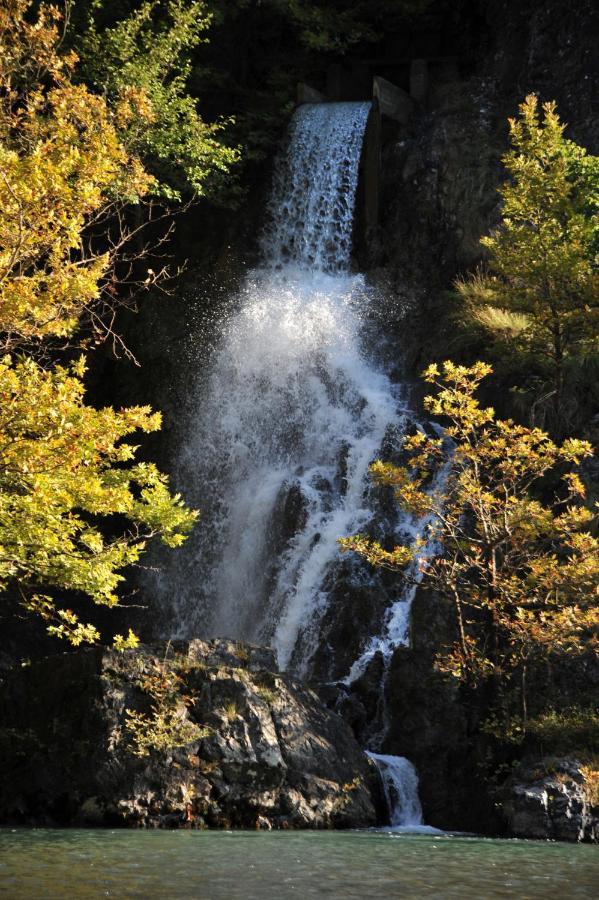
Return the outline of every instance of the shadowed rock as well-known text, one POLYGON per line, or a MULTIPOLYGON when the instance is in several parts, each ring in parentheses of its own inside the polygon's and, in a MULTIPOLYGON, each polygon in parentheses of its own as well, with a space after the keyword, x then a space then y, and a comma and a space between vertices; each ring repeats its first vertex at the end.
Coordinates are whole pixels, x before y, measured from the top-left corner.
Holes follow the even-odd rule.
POLYGON ((549 758, 533 764, 523 766, 505 783, 502 793, 503 808, 512 833, 517 837, 569 841, 599 841, 599 808, 593 805, 590 792, 579 762, 571 758, 554 759, 549 758))
POLYGON ((375 825, 377 821, 378 775, 342 719, 324 707, 313 692, 290 677, 274 672, 274 658, 270 650, 226 641, 193 641, 141 647, 123 654, 99 647, 54 657, 8 674, 0 695, 0 739, 4 764, 0 773, 0 819, 5 822, 58 825, 84 824, 165 827, 237 827, 244 828, 351 827, 375 825), (175 688, 168 701, 178 720, 186 724, 188 742, 136 756, 126 710, 145 715, 151 724, 157 695, 148 695, 147 684, 157 677, 175 688))

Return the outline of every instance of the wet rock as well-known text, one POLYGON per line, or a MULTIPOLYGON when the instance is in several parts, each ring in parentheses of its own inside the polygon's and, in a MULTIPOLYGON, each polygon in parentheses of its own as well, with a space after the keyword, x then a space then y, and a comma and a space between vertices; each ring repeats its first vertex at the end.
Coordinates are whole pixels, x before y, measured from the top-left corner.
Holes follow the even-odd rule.
POLYGON ((346 494, 348 486, 348 460, 350 449, 350 444, 347 442, 343 442, 338 453, 337 470, 335 479, 338 490, 342 496, 346 494))
POLYGON ((341 694, 335 706, 336 711, 348 722, 358 737, 362 736, 366 742, 369 739, 371 730, 371 716, 372 712, 353 692, 346 692, 341 694))
POLYGON ((250 671, 271 670, 276 670, 276 652, 270 648, 247 644, 243 642, 226 640, 210 641, 194 639, 187 646, 187 654, 190 659, 200 661, 206 666, 217 667, 222 664, 236 668, 241 664, 250 671))
POLYGON ((377 823, 378 775, 342 718, 325 707, 312 691, 290 677, 274 672, 274 659, 270 650, 227 641, 195 641, 146 646, 121 654, 100 647, 48 658, 28 667, 9 672, 0 691, 0 739, 3 763, 0 773, 0 821, 41 825, 121 825, 153 827, 236 827, 253 828, 370 826, 377 823), (153 678, 168 686, 170 710, 188 728, 185 739, 150 748, 146 756, 136 756, 127 710, 150 718, 161 702, 146 692, 153 678))
POLYGON ((599 807, 594 805, 579 761, 572 758, 546 758, 535 763, 522 766, 504 785, 501 793, 504 812, 513 836, 524 838, 549 839, 574 842, 585 841, 599 842, 599 807))
POLYGON ((283 482, 277 497, 273 514, 271 541, 273 554, 277 555, 283 552, 289 542, 305 525, 307 517, 307 502, 299 481, 283 482))
POLYGON ((332 567, 323 586, 327 594, 327 607, 318 625, 318 644, 310 658, 310 675, 313 680, 326 682, 338 680, 347 676, 353 663, 365 649, 370 634, 382 627, 385 611, 393 597, 393 581, 398 579, 391 573, 370 571, 354 555, 346 555, 332 567))

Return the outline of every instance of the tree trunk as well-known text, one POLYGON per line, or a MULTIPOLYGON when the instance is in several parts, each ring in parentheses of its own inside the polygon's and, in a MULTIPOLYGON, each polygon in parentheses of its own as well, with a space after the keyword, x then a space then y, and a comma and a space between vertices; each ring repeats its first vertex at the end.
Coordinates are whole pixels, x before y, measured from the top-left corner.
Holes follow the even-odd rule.
POLYGON ((526 678, 527 670, 526 663, 523 663, 521 677, 521 698, 522 708, 523 728, 523 732, 526 733, 528 716, 527 705, 527 691, 526 678))
POLYGON ((554 399, 554 406, 558 428, 561 428, 562 409, 563 397, 563 370, 564 358, 563 337, 561 325, 557 311, 552 311, 554 323, 552 330, 553 337, 554 377, 554 386, 555 390, 554 399))

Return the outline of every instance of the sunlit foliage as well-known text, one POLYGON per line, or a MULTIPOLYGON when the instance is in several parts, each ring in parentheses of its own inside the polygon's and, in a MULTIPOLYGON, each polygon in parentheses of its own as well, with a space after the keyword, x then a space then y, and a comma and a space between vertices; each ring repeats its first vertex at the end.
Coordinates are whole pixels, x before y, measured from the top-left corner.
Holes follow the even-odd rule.
MULTIPOLYGON (((72 81, 76 57, 60 54, 60 16, 56 8, 42 5, 34 17, 29 0, 1 0, 0 5, 0 342, 5 352, 0 362, 0 590, 18 588, 25 608, 40 614, 48 623, 50 632, 78 643, 97 640, 97 629, 70 610, 64 591, 75 591, 100 604, 115 605, 123 568, 137 561, 149 537, 160 535, 165 543, 177 547, 193 524, 196 515, 185 509, 179 497, 169 494, 167 480, 152 464, 134 463, 136 447, 122 440, 137 431, 153 431, 160 427, 160 416, 145 408, 97 410, 84 404, 84 359, 62 366, 52 365, 58 345, 47 351, 48 338, 74 343, 78 324, 110 287, 114 265, 126 235, 107 241, 104 253, 92 253, 85 231, 150 190, 154 180, 118 139, 117 118, 127 120, 138 113, 118 106, 111 112, 104 99, 72 81), (125 534, 117 516, 130 522, 125 534)), ((136 644, 134 634, 116 639, 119 649, 136 644)))
POLYGON ((70 81, 76 58, 71 54, 62 57, 58 51, 60 17, 54 7, 41 7, 38 20, 31 24, 24 18, 30 4, 24 0, 4 0, 0 5, 0 329, 4 350, 51 336, 66 338, 73 333, 84 311, 100 298, 101 283, 111 268, 111 250, 95 255, 82 235, 85 228, 109 214, 116 201, 138 201, 150 188, 153 180, 143 169, 138 159, 130 155, 118 140, 114 118, 102 98, 92 95, 87 88, 70 81))
POLYGON ((106 96, 109 103, 118 110, 117 123, 120 138, 129 151, 140 157, 157 179, 152 189, 164 196, 178 198, 183 190, 200 197, 220 182, 216 176, 226 174, 239 157, 238 150, 227 146, 221 139, 227 120, 209 124, 199 115, 196 99, 188 92, 187 84, 191 69, 190 52, 207 39, 206 33, 212 18, 203 0, 167 0, 147 0, 127 16, 109 27, 99 29, 93 18, 78 44, 82 59, 82 73, 86 80, 106 96))
POLYGON ((158 663, 153 663, 149 670, 142 673, 137 681, 137 687, 150 699, 151 707, 149 713, 126 709, 126 728, 129 735, 129 747, 134 756, 147 757, 154 753, 163 753, 201 739, 208 733, 208 729, 200 726, 188 718, 187 709, 193 702, 184 692, 184 681, 177 670, 177 666, 165 660, 158 663))
POLYGON ((457 283, 457 287, 474 317, 497 336, 528 355, 541 370, 546 370, 550 385, 549 393, 558 418, 562 422, 569 417, 564 402, 564 385, 569 360, 599 351, 599 159, 564 137, 565 125, 559 120, 555 103, 544 103, 541 110, 536 96, 530 94, 521 105, 518 117, 510 120, 511 149, 502 159, 509 178, 500 191, 502 199, 502 222, 492 234, 481 239, 489 254, 489 273, 480 272, 457 283))

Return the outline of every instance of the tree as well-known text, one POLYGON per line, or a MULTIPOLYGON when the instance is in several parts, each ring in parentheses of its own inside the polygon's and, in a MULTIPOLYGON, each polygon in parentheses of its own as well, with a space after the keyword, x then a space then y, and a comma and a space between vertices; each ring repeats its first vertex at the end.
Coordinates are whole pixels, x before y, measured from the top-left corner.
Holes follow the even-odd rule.
MULTIPOLYGON (((392 487, 399 506, 419 517, 429 517, 427 540, 437 551, 420 561, 425 579, 440 595, 449 599, 456 613, 456 644, 440 657, 440 667, 471 684, 490 677, 502 699, 516 693, 526 719, 526 671, 530 662, 562 652, 578 652, 598 646, 599 543, 590 531, 595 515, 584 505, 585 488, 573 468, 592 454, 589 443, 571 438, 558 447, 545 432, 496 419, 492 408, 481 408, 473 394, 492 367, 480 362, 469 368, 445 362, 441 372, 433 365, 424 374, 425 381, 438 387, 438 394, 425 398, 426 409, 448 423, 444 438, 431 438, 421 431, 405 440, 410 465, 402 467, 378 461, 371 467, 375 482, 392 487), (561 489, 557 497, 543 503, 544 479, 556 469, 561 471, 561 489), (436 488, 430 477, 443 460, 447 440, 452 442, 451 467, 436 488)), ((374 565, 402 570, 419 552, 421 545, 384 550, 379 543, 359 535, 341 540, 342 550, 357 552, 374 565)))
MULTIPOLYGON (((98 631, 68 608, 68 591, 85 594, 97 603, 115 605, 123 568, 137 561, 148 540, 157 534, 170 546, 178 546, 192 526, 196 516, 168 491, 167 479, 151 464, 133 463, 136 447, 123 440, 137 430, 152 431, 160 427, 160 416, 143 407, 123 410, 95 409, 84 404, 84 360, 55 365, 58 346, 78 345, 78 325, 114 290, 115 270, 128 236, 123 230, 106 234, 103 252, 93 252, 88 229, 117 215, 122 206, 136 201, 152 188, 153 179, 119 141, 117 119, 134 115, 129 108, 110 110, 104 99, 71 80, 77 58, 60 52, 59 12, 43 4, 31 21, 31 0, 0 0, 0 340, 5 354, 0 360, 0 591, 16 585, 27 609, 39 613, 49 624, 50 632, 77 642, 98 640, 98 631), (119 534, 118 517, 129 519, 129 530, 119 534)), ((136 641, 132 635, 115 640, 120 647, 136 641)))
POLYGON ((482 243, 489 253, 489 273, 479 272, 456 284, 477 320, 495 333, 505 337, 549 373, 550 391, 557 420, 563 425, 565 375, 569 360, 599 350, 597 339, 599 320, 599 157, 589 156, 584 149, 564 137, 565 125, 560 122, 554 102, 543 104, 541 113, 536 95, 529 95, 521 105, 519 118, 509 120, 512 148, 503 159, 509 178, 500 191, 503 203, 501 223, 491 235, 483 238, 482 243))
MULTIPOLYGON (((154 180, 143 168, 138 158, 127 152, 118 137, 117 124, 128 121, 134 113, 125 102, 111 112, 103 99, 71 81, 77 57, 58 53, 60 15, 54 7, 41 6, 37 21, 31 23, 25 18, 31 4, 25 0, 1 0, 0 9, 0 317, 1 344, 5 352, 36 344, 40 350, 53 338, 63 345, 71 339, 84 318, 90 319, 97 340, 108 331, 98 311, 106 307, 111 313, 117 293, 116 259, 126 266, 133 261, 124 250, 133 235, 124 222, 123 210, 126 205, 138 203, 153 187, 154 180)), ((157 281, 154 271, 146 269, 143 278, 145 288, 157 281)))
POLYGON ((169 495, 166 478, 150 463, 132 463, 136 448, 122 439, 139 430, 147 432, 160 428, 160 416, 143 407, 122 410, 94 409, 84 404, 83 360, 67 368, 57 367, 47 372, 30 358, 13 361, 7 356, 0 365, 0 590, 16 581, 25 607, 48 620, 50 633, 68 637, 73 643, 99 639, 97 628, 80 622, 73 612, 62 607, 63 597, 46 593, 52 587, 85 593, 95 602, 113 607, 118 601, 117 586, 123 581, 122 568, 137 562, 149 539, 158 534, 168 546, 178 547, 196 517, 186 509, 178 496, 169 495), (128 532, 108 539, 105 517, 126 516, 132 525, 128 532))
MULTIPOLYGON (((103 93, 112 106, 129 111, 127 116, 116 119, 120 139, 129 152, 141 158, 156 178, 152 189, 170 199, 180 199, 182 192, 200 197, 220 184, 220 179, 239 158, 239 150, 227 146, 220 139, 230 120, 206 123, 199 114, 196 100, 188 91, 187 85, 191 69, 189 53, 206 39, 205 34, 212 20, 203 0, 167 0, 147 0, 111 27, 100 28, 93 17, 77 45, 82 58, 81 74, 95 89, 103 93)), ((102 7, 97 3, 93 10, 97 14, 102 7)))
POLYGON ((411 15, 423 12, 430 4, 431 0, 382 0, 374 5, 367 0, 333 0, 308 0, 268 0, 271 6, 290 19, 298 31, 301 41, 309 48, 320 52, 327 51, 343 52, 354 45, 365 42, 372 42, 380 38, 397 20, 402 21, 411 15))

